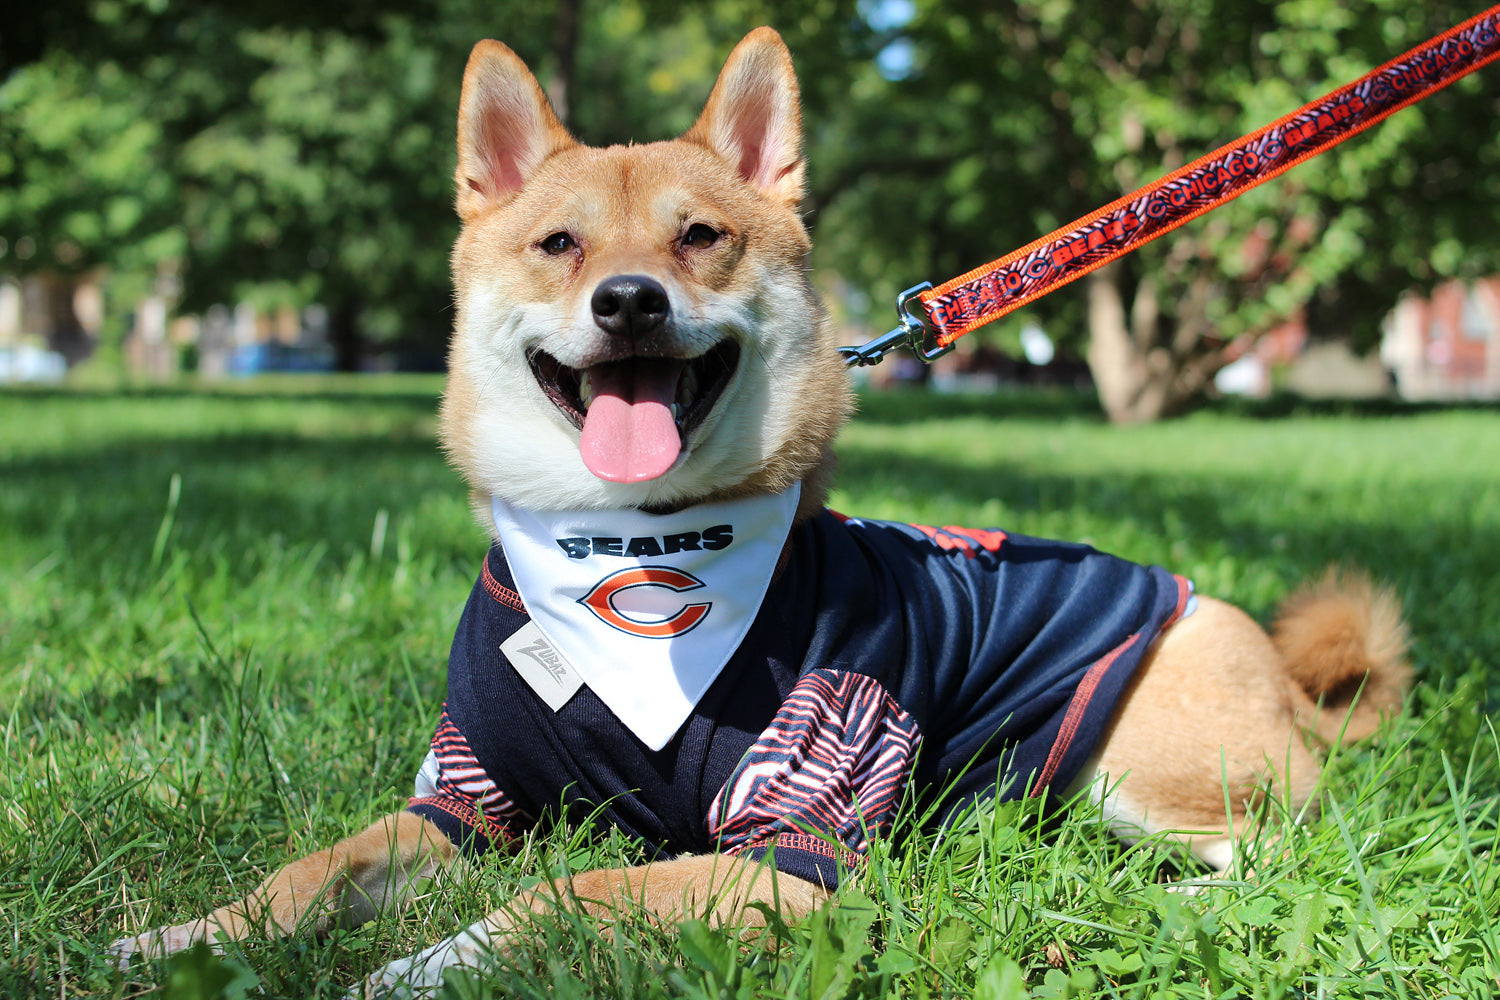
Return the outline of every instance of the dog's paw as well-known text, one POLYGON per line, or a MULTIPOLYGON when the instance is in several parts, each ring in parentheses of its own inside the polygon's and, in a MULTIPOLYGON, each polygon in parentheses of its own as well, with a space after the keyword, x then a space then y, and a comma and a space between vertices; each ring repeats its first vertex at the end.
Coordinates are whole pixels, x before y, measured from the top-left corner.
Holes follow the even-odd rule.
POLYGON ((482 968, 492 954, 489 937, 481 922, 408 958, 395 961, 367 977, 361 988, 350 995, 351 1000, 416 1000, 435 996, 441 985, 444 974, 450 968, 482 968))
POLYGON ((146 959, 162 958, 190 947, 198 941, 206 938, 204 922, 200 920, 150 930, 141 934, 118 939, 107 948, 114 957, 116 966, 123 971, 127 969, 136 956, 146 959))

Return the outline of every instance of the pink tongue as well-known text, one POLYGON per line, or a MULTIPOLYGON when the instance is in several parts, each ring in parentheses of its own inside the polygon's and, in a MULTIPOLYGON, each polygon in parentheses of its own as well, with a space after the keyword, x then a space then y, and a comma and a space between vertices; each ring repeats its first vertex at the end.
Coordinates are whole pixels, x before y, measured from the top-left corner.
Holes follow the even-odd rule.
POLYGON ((596 397, 587 410, 579 446, 584 463, 591 473, 603 480, 626 483, 652 480, 666 473, 679 456, 682 442, 670 409, 682 367, 682 361, 637 359, 627 362, 596 365, 588 370, 596 397))

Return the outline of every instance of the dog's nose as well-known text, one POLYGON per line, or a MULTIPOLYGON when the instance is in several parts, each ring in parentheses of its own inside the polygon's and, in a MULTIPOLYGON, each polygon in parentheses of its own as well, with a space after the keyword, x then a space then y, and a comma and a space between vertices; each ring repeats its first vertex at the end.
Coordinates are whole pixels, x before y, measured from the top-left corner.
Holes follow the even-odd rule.
POLYGON ((596 324, 610 335, 637 338, 661 328, 668 317, 670 305, 666 289, 654 279, 643 275, 619 275, 604 280, 596 288, 591 299, 591 306, 596 324))

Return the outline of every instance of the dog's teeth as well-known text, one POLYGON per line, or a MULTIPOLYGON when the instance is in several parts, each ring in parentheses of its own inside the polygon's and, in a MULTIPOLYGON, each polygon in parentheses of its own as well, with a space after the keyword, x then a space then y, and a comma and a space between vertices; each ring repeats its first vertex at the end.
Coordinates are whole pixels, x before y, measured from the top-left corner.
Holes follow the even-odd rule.
POLYGON ((591 374, 586 371, 581 374, 579 389, 579 397, 586 411, 592 403, 594 396, 594 392, 592 384, 591 374))
POLYGON ((684 405, 680 402, 674 402, 671 406, 671 413, 674 420, 680 420, 684 411, 684 405))

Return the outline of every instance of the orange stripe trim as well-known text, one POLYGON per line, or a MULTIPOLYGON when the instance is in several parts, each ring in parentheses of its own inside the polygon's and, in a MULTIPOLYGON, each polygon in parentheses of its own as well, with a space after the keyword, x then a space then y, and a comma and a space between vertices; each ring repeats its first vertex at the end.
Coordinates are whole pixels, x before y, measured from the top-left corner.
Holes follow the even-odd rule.
POLYGON ((735 855, 751 850, 780 847, 812 853, 836 861, 845 868, 854 869, 861 867, 865 862, 865 858, 843 846, 836 847, 825 840, 809 834, 783 832, 764 839, 729 849, 726 854, 735 855))
POLYGON ((1178 589, 1178 601, 1176 609, 1170 619, 1161 626, 1163 630, 1181 619, 1193 594, 1192 586, 1188 580, 1181 576, 1174 574, 1178 589))
POLYGON ((482 583, 485 589, 493 599, 523 614, 527 614, 527 610, 521 597, 517 592, 500 584, 492 574, 486 556, 482 569, 482 583))
MULTIPOLYGON (((1140 633, 1134 633, 1089 668, 1070 702, 1062 724, 1042 770, 1031 792, 1032 797, 1038 796, 1054 777, 1075 736, 1090 701, 1104 675, 1123 652, 1139 638, 1140 633)), ((1174 574, 1178 590, 1177 604, 1173 613, 1162 625, 1158 635, 1182 618, 1192 594, 1192 589, 1188 579, 1174 574)))
POLYGON ((509 846, 517 839, 516 835, 502 825, 493 821, 480 810, 465 807, 445 797, 431 796, 421 798, 413 797, 408 800, 408 807, 419 805, 431 807, 452 816, 470 828, 476 829, 490 841, 491 846, 499 848, 509 846))

